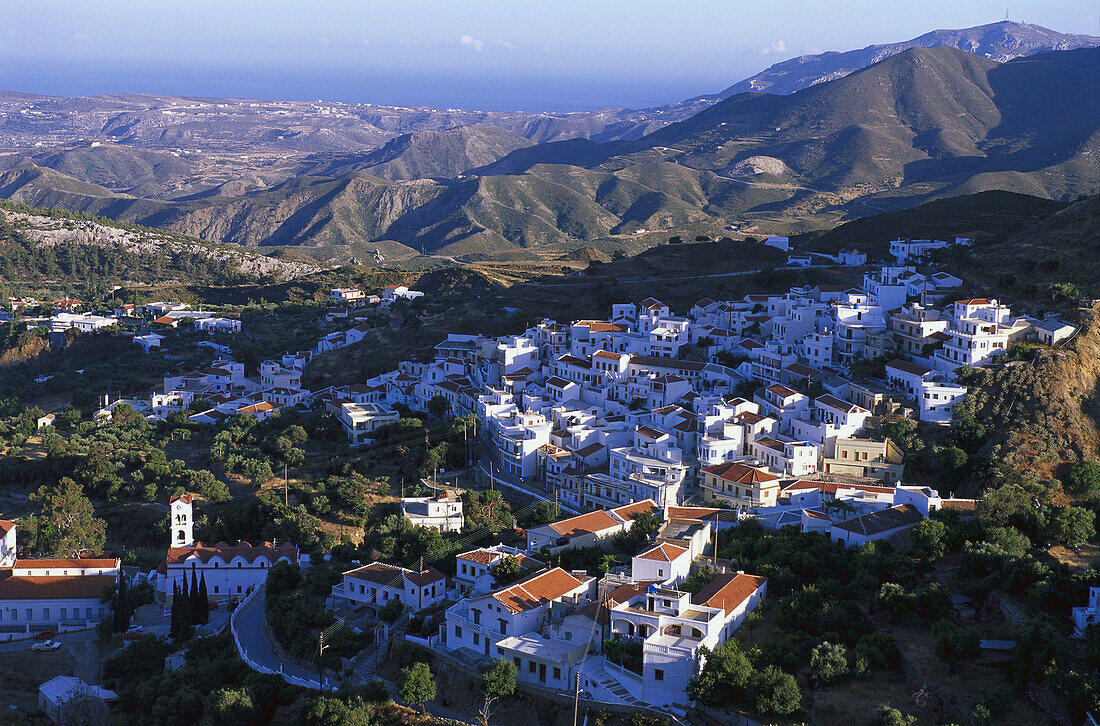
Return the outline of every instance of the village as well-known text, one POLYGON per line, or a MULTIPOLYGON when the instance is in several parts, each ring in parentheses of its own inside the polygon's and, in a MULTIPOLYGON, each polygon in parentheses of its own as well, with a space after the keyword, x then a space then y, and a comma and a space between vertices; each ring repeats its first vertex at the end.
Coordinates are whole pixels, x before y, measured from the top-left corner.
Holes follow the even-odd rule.
MULTIPOLYGON (((205 369, 168 374, 151 398, 105 400, 98 421, 123 404, 154 421, 183 413, 191 423, 216 425, 235 415, 265 420, 288 408, 323 407, 338 419, 351 448, 370 450, 376 430, 399 422, 401 409, 426 410, 443 405, 452 416, 477 416, 478 436, 469 442, 471 468, 488 486, 554 505, 563 518, 525 530, 525 543, 475 546, 457 555, 453 578, 423 560, 415 569, 379 559, 347 570, 326 601, 337 617, 360 628, 397 600, 408 617, 432 614, 433 628, 409 638, 478 667, 497 658, 514 664, 518 683, 622 707, 654 707, 678 717, 690 708, 689 685, 705 666, 706 654, 730 639, 769 592, 764 574, 737 570, 718 556, 717 537, 752 520, 770 531, 787 527, 823 536, 842 549, 898 538, 935 512, 952 511, 964 519, 975 516, 978 502, 907 480, 903 453, 881 422, 884 415, 946 428, 967 391, 959 373, 1003 362, 1010 346, 1025 342, 1058 347, 1077 331, 1056 316, 1029 317, 992 298, 955 299, 963 279, 916 265, 941 242, 897 240, 889 246, 895 261, 867 269, 859 286, 813 284, 726 300, 703 298, 679 314, 656 298, 613 304, 604 319, 543 320, 519 334, 498 337, 452 334, 435 346, 433 360, 402 362, 397 369, 352 385, 304 389, 303 374, 314 356, 360 342, 372 326, 355 321, 357 310, 414 299, 424 294, 396 284, 373 296, 355 288, 332 289, 326 321, 350 326, 322 336, 311 350, 285 352, 263 361, 252 377, 224 345, 203 341, 217 356, 205 369), (640 523, 645 528, 629 561, 600 576, 551 564, 577 548, 609 548, 640 523), (608 651, 607 642, 640 645, 640 660, 627 663, 608 651), (678 588, 693 577, 706 583, 690 591, 678 588)), ((16 557, 15 522, 1 522, 0 639, 88 628, 109 615, 99 594, 124 576, 121 560, 29 560, 16 557)), ((201 499, 172 496, 165 559, 159 570, 135 576, 152 584, 166 613, 197 572, 208 600, 246 609, 277 562, 310 566, 294 542, 202 543, 192 532, 201 499)), ((242 321, 171 302, 121 306, 112 316, 75 312, 78 301, 59 301, 54 316, 37 322, 59 333, 71 328, 89 333, 134 320, 133 345, 155 350, 181 323, 228 337, 242 334, 242 321)), ((452 534, 465 531, 461 494, 443 472, 422 482, 430 494, 402 498, 401 515, 413 525, 452 534)), ((242 658, 256 669, 270 669, 241 643, 235 614, 230 625, 242 658)), ((1092 622, 1097 616, 1097 587, 1075 619, 1092 622)), ((840 264, 865 264, 866 256, 852 250, 840 264)), ((53 413, 37 422, 50 427, 53 413)))

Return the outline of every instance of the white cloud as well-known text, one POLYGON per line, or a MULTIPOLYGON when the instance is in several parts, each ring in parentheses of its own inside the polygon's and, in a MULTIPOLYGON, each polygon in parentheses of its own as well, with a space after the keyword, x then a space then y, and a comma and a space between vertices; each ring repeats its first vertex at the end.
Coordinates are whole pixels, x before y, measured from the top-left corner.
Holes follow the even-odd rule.
POLYGON ((771 45, 771 51, 775 53, 782 53, 786 51, 786 46, 785 42, 781 38, 771 45))
POLYGON ((481 52, 484 47, 484 43, 480 40, 478 40, 469 35, 463 35, 459 40, 460 45, 465 48, 471 49, 477 52, 481 52))
POLYGON ((513 51, 517 49, 517 45, 509 40, 504 40, 502 41, 498 41, 498 45, 502 48, 509 51, 513 51))

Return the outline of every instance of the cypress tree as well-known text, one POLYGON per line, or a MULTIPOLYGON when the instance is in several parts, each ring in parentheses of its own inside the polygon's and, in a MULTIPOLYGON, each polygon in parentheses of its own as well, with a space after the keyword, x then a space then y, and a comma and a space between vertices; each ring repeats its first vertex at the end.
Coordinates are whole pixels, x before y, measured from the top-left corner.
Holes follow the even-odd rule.
POLYGON ((182 579, 182 588, 179 620, 180 640, 186 640, 190 638, 193 632, 193 624, 191 614, 191 593, 189 589, 186 575, 182 579))
POLYGON ((173 595, 170 620, 170 637, 177 640, 180 639, 180 620, 179 616, 180 610, 180 592, 178 582, 173 579, 173 595))
POLYGON ((121 574, 115 596, 113 619, 113 628, 114 632, 123 632, 128 628, 130 612, 129 611, 129 601, 126 577, 121 574))
POLYGON ((190 620, 192 624, 200 624, 204 622, 202 618, 202 606, 197 575, 197 569, 192 567, 190 591, 190 597, 189 610, 190 620))
POLYGON ((204 572, 200 577, 199 587, 200 587, 201 622, 205 624, 209 621, 209 598, 204 572))

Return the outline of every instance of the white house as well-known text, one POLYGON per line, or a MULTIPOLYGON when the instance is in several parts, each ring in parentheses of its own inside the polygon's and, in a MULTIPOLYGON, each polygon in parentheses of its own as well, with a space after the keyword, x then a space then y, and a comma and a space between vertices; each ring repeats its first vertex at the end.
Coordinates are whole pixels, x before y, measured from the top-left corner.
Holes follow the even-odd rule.
POLYGON ((241 332, 242 326, 241 321, 237 319, 218 317, 210 317, 208 318, 196 319, 194 323, 195 329, 202 332, 215 332, 229 334, 237 334, 241 332))
POLYGON ((344 597, 352 608, 368 607, 376 611, 394 600, 398 600, 408 609, 419 611, 443 601, 446 597, 445 576, 433 567, 429 567, 420 572, 380 562, 376 562, 343 573, 343 582, 333 587, 333 593, 337 598, 344 597))
POLYGON ((692 559, 689 548, 674 544, 660 543, 641 553, 634 556, 631 563, 631 575, 636 580, 649 580, 659 582, 665 585, 674 586, 686 579, 690 573, 692 559))
POLYGON ((338 288, 330 290, 330 299, 335 302, 349 303, 363 300, 365 296, 364 292, 357 288, 338 288))
POLYGON ((1074 623, 1074 636, 1078 638, 1084 637, 1088 627, 1100 623, 1100 587, 1091 587, 1089 590, 1089 598, 1086 606, 1072 608, 1072 616, 1074 623))
POLYGON ((109 706, 119 699, 117 693, 97 685, 89 685, 79 678, 73 676, 59 675, 39 686, 38 707, 54 723, 92 723, 107 722, 109 706))
POLYGON ((335 412, 349 440, 350 446, 358 446, 366 443, 376 429, 382 426, 399 422, 400 414, 376 404, 345 402, 341 402, 335 412))
POLYGON ((134 336, 133 341, 142 347, 144 353, 150 353, 153 348, 159 348, 164 339, 164 336, 154 333, 141 336, 134 336))
POLYGON ((117 583, 121 567, 120 559, 107 557, 91 558, 47 558, 17 559, 17 526, 15 522, 0 520, 0 627, 0 640, 25 638, 46 629, 60 631, 91 627, 111 613, 110 605, 103 602, 105 589, 117 583))
POLYGON ((831 538, 839 544, 850 547, 856 547, 871 541, 887 539, 912 527, 923 518, 921 511, 911 504, 905 503, 870 513, 845 521, 833 524, 830 531, 831 538))
POLYGON ((522 571, 534 572, 545 568, 545 563, 528 556, 524 551, 500 543, 490 547, 483 547, 456 555, 456 572, 453 579, 463 594, 491 592, 494 582, 492 571, 502 560, 508 557, 516 558, 522 571))
POLYGON ((789 237, 785 236, 768 236, 764 242, 765 245, 773 247, 782 251, 789 251, 790 248, 789 243, 789 237))
POLYGON ((437 497, 407 497, 401 499, 401 506, 402 516, 409 520, 413 525, 431 528, 443 533, 460 532, 464 524, 462 500, 458 497, 435 496, 437 497))
POLYGON ((441 632, 443 646, 450 650, 465 648, 494 658, 502 655, 495 647, 498 642, 509 637, 534 633, 539 627, 553 602, 583 603, 595 595, 596 580, 580 572, 575 575, 556 567, 522 579, 516 583, 488 594, 465 598, 446 611, 446 624, 441 632))
POLYGON ((624 675, 616 680, 635 698, 651 704, 685 703, 687 683, 701 670, 704 660, 701 648, 713 649, 730 638, 766 593, 766 578, 742 573, 718 574, 703 590, 693 596, 673 588, 651 585, 646 590, 612 606, 609 613, 611 638, 642 642, 643 664, 640 680, 624 675))
POLYGON ((389 285, 383 291, 383 303, 391 303, 397 300, 404 299, 410 300, 423 297, 424 293, 420 291, 410 290, 407 286, 401 285, 389 285))
POLYGON ((1034 331, 1036 338, 1040 343, 1051 346, 1056 345, 1072 336, 1076 331, 1075 327, 1055 318, 1050 318, 1034 324, 1034 331))

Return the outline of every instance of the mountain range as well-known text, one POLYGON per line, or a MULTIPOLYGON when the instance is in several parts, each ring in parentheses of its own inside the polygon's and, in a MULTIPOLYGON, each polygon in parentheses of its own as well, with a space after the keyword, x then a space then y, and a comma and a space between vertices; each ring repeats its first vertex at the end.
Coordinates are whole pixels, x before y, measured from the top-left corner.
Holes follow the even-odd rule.
MULTIPOLYGON (((965 31, 938 31, 906 43, 814 57, 795 93, 738 93, 722 100, 688 100, 695 113, 673 123, 657 123, 636 139, 591 128, 590 138, 564 138, 539 120, 512 118, 513 129, 479 123, 440 129, 441 118, 421 113, 418 131, 392 135, 417 115, 410 109, 372 116, 372 129, 390 128, 391 136, 372 145, 357 140, 369 136, 346 109, 329 109, 324 126, 296 130, 291 122, 272 127, 279 103, 244 107, 207 99, 190 102, 193 112, 228 117, 215 151, 146 148, 194 132, 192 142, 213 133, 211 125, 159 122, 157 134, 141 115, 116 114, 105 120, 94 98, 85 112, 69 113, 69 128, 99 127, 113 139, 0 156, 0 196, 38 206, 59 207, 150 225, 206 239, 249 246, 306 246, 339 258, 376 250, 388 257, 427 253, 448 256, 481 255, 694 224, 754 223, 766 227, 782 220, 821 226, 840 219, 913 206, 933 198, 997 188, 1063 200, 1099 190, 1100 48, 1029 52, 1046 46, 1090 45, 1096 38, 1057 35, 1034 26, 1001 23, 965 31), (831 80, 821 80, 826 57, 834 57, 831 80), (838 70, 878 57, 877 62, 849 73, 838 70), (1023 55, 1003 63, 985 56, 1023 55), (956 49, 963 44, 981 56, 956 49)), ((0 120, 0 135, 44 123, 41 115, 8 112, 0 120)), ((793 88, 790 71, 769 90, 793 88)), ((451 111, 448 124, 471 112, 451 111)), ((186 114, 181 105, 160 115, 186 114)))

